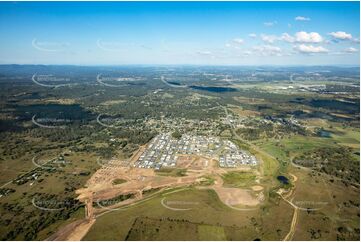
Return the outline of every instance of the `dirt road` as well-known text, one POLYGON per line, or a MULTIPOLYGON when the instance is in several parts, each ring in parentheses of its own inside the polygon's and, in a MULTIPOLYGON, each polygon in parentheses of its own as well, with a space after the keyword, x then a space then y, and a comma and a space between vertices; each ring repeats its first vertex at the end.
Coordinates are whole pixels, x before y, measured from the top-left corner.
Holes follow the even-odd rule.
MULTIPOLYGON (((287 200, 282 194, 282 192, 279 192, 280 197, 291 206, 294 208, 294 211, 292 220, 289 232, 288 233, 284 238, 283 240, 286 241, 292 240, 293 236, 295 232, 296 226, 297 225, 298 215, 300 208, 293 203, 292 200, 287 200)), ((296 187, 296 181, 299 179, 293 174, 289 173, 292 177, 293 178, 294 186, 293 190, 289 193, 287 197, 289 197, 294 191, 296 187)))
MULTIPOLYGON (((171 176, 161 176, 151 169, 147 169, 135 168, 131 166, 122 166, 122 162, 117 161, 104 165, 92 175, 92 176, 87 182, 85 187, 77 190, 78 200, 85 203, 86 207, 86 219, 74 222, 70 225, 63 228, 48 240, 80 240, 83 238, 94 223, 97 217, 112 211, 135 205, 150 198, 147 196, 143 198, 142 193, 147 190, 156 189, 164 190, 170 188, 182 187, 197 183, 205 175, 212 175, 216 178, 214 186, 205 187, 208 189, 214 189, 220 198, 227 206, 231 206, 240 204, 250 206, 254 206, 258 205, 260 201, 252 196, 251 194, 258 191, 236 188, 224 188, 222 176, 226 171, 218 166, 216 161, 210 157, 185 157, 184 166, 188 168, 186 176, 179 177, 171 176), (118 195, 137 194, 134 198, 126 200, 110 206, 104 207, 93 207, 93 202, 110 200, 118 195), (121 179, 126 181, 120 184, 113 184, 114 179, 121 179)), ((128 163, 132 164, 143 152, 144 147, 142 147, 131 158, 128 163)), ((245 171, 245 168, 235 168, 231 170, 245 171)), ((234 207, 238 210, 243 209, 234 207)))
POLYGON ((67 225, 45 240, 50 241, 70 241, 68 240, 75 241, 79 241, 83 238, 94 223, 96 219, 87 220, 89 219, 81 219, 83 220, 78 220, 74 222, 67 225))
POLYGON ((291 224, 290 229, 288 233, 283 240, 284 241, 288 241, 292 240, 293 236, 294 235, 297 223, 299 209, 296 207, 294 207, 294 212, 291 224))

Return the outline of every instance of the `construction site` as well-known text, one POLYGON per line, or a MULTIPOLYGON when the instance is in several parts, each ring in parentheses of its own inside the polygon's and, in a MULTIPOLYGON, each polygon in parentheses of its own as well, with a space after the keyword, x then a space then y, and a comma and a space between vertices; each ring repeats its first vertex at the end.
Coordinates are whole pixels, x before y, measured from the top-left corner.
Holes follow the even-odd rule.
POLYGON ((222 142, 218 139, 214 139, 215 144, 210 144, 211 139, 186 136, 183 140, 173 141, 167 134, 158 136, 147 145, 142 147, 127 161, 114 159, 106 162, 99 162, 102 166, 87 182, 85 187, 77 190, 78 200, 85 204, 85 219, 79 224, 70 224, 72 229, 66 227, 48 239, 56 240, 81 239, 87 232, 98 216, 148 199, 157 194, 169 189, 193 186, 199 189, 213 189, 217 194, 222 202, 229 207, 236 210, 249 209, 254 209, 264 200, 263 187, 259 185, 246 189, 230 187, 225 187, 222 177, 229 172, 253 172, 259 177, 255 157, 253 163, 241 163, 237 165, 226 167, 220 165, 219 157, 222 152, 237 151, 231 142, 222 142), (175 160, 172 166, 157 166, 156 162, 167 162, 164 152, 169 150, 178 151, 174 153, 175 160), (154 165, 148 161, 148 167, 139 164, 149 158, 149 154, 155 154, 155 150, 158 151, 154 165), (204 182, 212 176, 212 182, 205 186, 204 182), (214 147, 212 151, 206 151, 210 145, 214 147), (183 171, 175 174, 174 171, 183 171), (113 181, 122 181, 117 184, 113 181), (180 150, 185 150, 181 154, 180 150))

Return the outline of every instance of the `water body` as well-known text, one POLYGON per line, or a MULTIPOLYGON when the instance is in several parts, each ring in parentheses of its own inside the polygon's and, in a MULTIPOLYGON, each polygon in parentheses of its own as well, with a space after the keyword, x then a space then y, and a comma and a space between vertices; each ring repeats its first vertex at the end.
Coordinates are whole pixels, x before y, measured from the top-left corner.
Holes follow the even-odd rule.
POLYGON ((178 82, 170 81, 168 81, 166 82, 172 85, 180 86, 182 85, 178 82))
POLYGON ((144 86, 147 84, 143 82, 136 82, 138 83, 132 82, 126 82, 127 85, 134 86, 144 86))
POLYGON ((282 184, 287 185, 289 184, 289 182, 288 178, 287 178, 284 176, 277 176, 277 178, 282 184))
POLYGON ((227 92, 234 92, 238 90, 236 88, 226 87, 210 86, 197 86, 191 85, 193 86, 188 86, 191 88, 195 90, 198 90, 212 92, 220 93, 227 92))
POLYGON ((260 110, 273 109, 271 107, 263 105, 260 105, 256 107, 258 108, 256 109, 260 110))
POLYGON ((331 136, 331 132, 327 131, 322 129, 323 130, 319 130, 317 133, 318 136, 325 138, 330 138, 331 136))
POLYGON ((309 102, 310 106, 317 107, 327 108, 333 110, 338 110, 347 111, 350 113, 357 113, 359 110, 359 103, 343 102, 344 101, 334 100, 326 100, 318 99, 314 99, 309 102))
POLYGON ((86 121, 95 120, 96 115, 87 110, 86 110, 77 104, 70 105, 54 104, 37 104, 33 105, 9 105, 16 110, 15 112, 19 117, 20 120, 27 120, 31 119, 34 114, 38 118, 51 118, 56 119, 79 120, 86 121))

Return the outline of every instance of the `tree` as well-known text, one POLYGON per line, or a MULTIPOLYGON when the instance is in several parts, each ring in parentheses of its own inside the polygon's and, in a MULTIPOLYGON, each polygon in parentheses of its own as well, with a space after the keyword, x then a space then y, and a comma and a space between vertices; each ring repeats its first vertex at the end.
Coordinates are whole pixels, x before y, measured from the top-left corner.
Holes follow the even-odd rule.
POLYGON ((182 135, 177 129, 176 132, 175 130, 172 134, 172 137, 176 139, 180 139, 182 135))

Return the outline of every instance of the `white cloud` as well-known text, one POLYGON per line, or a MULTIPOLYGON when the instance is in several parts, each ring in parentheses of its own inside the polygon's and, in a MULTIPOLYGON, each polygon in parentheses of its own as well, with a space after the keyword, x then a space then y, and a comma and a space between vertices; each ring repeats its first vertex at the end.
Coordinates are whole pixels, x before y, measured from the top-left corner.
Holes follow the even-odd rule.
POLYGON ((351 40, 355 43, 360 43, 360 40, 357 38, 355 38, 351 40))
POLYGON ((277 21, 273 21, 271 22, 264 22, 263 24, 268 27, 271 27, 275 25, 276 23, 277 25, 277 21))
POLYGON ((267 35, 263 34, 262 33, 261 38, 264 42, 271 43, 273 43, 278 40, 278 37, 274 35, 267 35))
POLYGON ((323 42, 323 39, 321 35, 316 32, 312 32, 308 33, 303 31, 299 32, 298 32, 293 36, 287 33, 283 33, 281 36, 269 35, 262 34, 261 37, 263 41, 271 44, 277 41, 281 40, 290 43, 296 43, 294 42, 301 43, 319 43, 323 42))
POLYGON ((297 42, 308 43, 319 43, 323 41, 323 40, 322 36, 318 33, 316 32, 312 32, 308 33, 304 31, 300 31, 302 32, 297 32, 295 35, 295 39, 297 42))
POLYGON ((258 36, 254 33, 250 33, 248 36, 251 38, 256 38, 258 36))
POLYGON ((282 54, 282 49, 280 47, 269 45, 263 45, 259 46, 256 46, 252 47, 253 52, 254 52, 259 55, 263 56, 267 56, 272 55, 281 56, 282 54))
POLYGON ((310 21, 311 19, 307 17, 302 16, 299 16, 295 17, 295 20, 298 21, 310 21))
POLYGON ((246 50, 242 52, 241 55, 242 56, 247 56, 245 57, 250 56, 254 53, 253 52, 249 50, 246 50))
POLYGON ((350 40, 352 39, 352 35, 343 31, 339 31, 335 32, 332 32, 328 34, 331 35, 333 38, 343 40, 350 40))
POLYGON ((212 52, 210 51, 197 51, 196 53, 203 56, 212 56, 212 52))
POLYGON ((291 43, 295 42, 295 38, 287 33, 284 33, 282 34, 280 39, 287 42, 291 43))
POLYGON ((232 40, 233 43, 238 44, 243 44, 244 42, 244 40, 240 38, 236 38, 232 40))
POLYGON ((232 48, 240 49, 240 44, 241 46, 244 42, 245 41, 241 38, 235 38, 225 44, 225 47, 229 48, 234 47, 232 48))
POLYGON ((358 49, 351 47, 346 49, 345 48, 344 52, 349 53, 355 53, 359 51, 358 49))
POLYGON ((293 47, 298 51, 302 53, 327 53, 329 50, 321 46, 317 46, 301 44, 301 45, 293 47))

